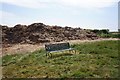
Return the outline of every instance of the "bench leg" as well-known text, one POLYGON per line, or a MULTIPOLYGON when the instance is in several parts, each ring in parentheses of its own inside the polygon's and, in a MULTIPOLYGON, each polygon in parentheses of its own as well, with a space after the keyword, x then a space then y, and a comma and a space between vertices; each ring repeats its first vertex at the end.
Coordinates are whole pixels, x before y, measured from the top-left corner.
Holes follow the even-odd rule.
POLYGON ((67 50, 69 51, 70 54, 71 52, 71 50, 67 50))
POLYGON ((52 53, 48 52, 46 53, 46 57, 48 56, 50 56, 48 55, 52 53))
POLYGON ((70 54, 72 52, 73 54, 73 50, 69 50, 70 54))
POLYGON ((71 52, 76 54, 76 50, 69 50, 70 54, 71 52))
POLYGON ((73 49, 72 52, 76 54, 76 50, 73 49))
POLYGON ((46 58, 47 56, 52 57, 52 54, 49 52, 46 53, 46 58))
POLYGON ((51 58, 52 56, 51 52, 50 54, 49 52, 50 56, 51 58))
POLYGON ((46 56, 47 58, 48 53, 47 51, 46 56))

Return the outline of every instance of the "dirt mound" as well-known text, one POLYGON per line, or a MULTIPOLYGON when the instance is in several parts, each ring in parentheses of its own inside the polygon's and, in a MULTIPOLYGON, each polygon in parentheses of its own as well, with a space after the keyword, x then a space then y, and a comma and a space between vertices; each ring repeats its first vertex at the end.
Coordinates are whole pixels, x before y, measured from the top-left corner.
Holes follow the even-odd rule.
POLYGON ((3 44, 15 44, 22 43, 20 44, 24 43, 22 44, 26 43, 33 44, 39 43, 52 42, 58 42, 66 40, 80 40, 91 39, 89 40, 93 39, 91 40, 95 39, 98 39, 98 36, 94 33, 89 30, 87 30, 79 28, 64 27, 56 26, 52 26, 46 25, 42 23, 34 23, 30 25, 22 25, 20 24, 16 25, 13 27, 4 26, 0 25, 1 28, 2 26, 2 40, 3 44))

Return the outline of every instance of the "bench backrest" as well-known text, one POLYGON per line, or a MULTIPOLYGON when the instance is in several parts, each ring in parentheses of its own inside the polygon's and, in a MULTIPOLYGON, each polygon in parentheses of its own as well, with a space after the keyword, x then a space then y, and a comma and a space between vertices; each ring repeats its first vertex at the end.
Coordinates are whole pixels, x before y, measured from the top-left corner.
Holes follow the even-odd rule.
POLYGON ((70 47, 69 43, 58 43, 56 44, 46 44, 45 47, 46 51, 55 51, 60 50, 69 49, 70 47))

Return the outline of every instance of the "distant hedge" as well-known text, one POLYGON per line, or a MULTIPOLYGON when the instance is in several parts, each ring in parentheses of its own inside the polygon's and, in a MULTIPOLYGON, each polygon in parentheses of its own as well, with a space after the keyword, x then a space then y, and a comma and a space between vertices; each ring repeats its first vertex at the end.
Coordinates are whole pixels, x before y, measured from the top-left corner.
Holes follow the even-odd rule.
POLYGON ((109 29, 104 29, 100 30, 94 29, 96 30, 90 30, 95 33, 100 34, 104 33, 105 34, 109 34, 109 29))
POLYGON ((100 30, 96 29, 94 30, 90 30, 95 33, 99 36, 103 38, 120 38, 120 33, 118 32, 114 32, 116 33, 109 32, 109 29, 104 29, 100 30))

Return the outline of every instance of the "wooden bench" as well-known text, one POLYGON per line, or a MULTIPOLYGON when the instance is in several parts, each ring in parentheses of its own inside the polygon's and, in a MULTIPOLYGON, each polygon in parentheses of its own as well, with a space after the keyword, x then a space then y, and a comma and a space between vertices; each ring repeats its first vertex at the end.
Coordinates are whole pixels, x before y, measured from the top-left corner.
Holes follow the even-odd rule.
POLYGON ((75 49, 71 48, 70 49, 70 44, 68 43, 58 43, 56 44, 45 44, 46 56, 50 54, 51 54, 52 57, 52 54, 50 53, 56 52, 68 50, 70 53, 72 51, 73 53, 73 49, 75 53, 76 53, 75 49))

